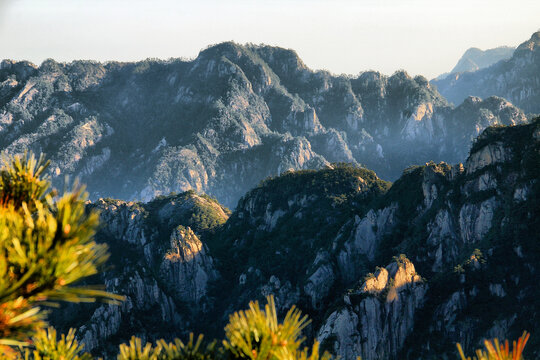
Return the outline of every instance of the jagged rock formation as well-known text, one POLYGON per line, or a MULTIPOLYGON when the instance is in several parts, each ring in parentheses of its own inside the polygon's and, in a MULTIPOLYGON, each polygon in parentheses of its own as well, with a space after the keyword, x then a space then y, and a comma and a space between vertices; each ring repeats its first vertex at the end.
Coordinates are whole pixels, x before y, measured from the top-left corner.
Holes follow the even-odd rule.
POLYGON ((369 275, 359 289, 349 293, 344 297, 345 307, 330 314, 318 334, 318 339, 322 342, 324 347, 331 349, 333 353, 347 359, 352 359, 358 356, 368 360, 375 359, 394 358, 402 348, 405 341, 413 329, 416 311, 423 306, 427 286, 416 272, 413 264, 407 259, 403 257, 369 275))
POLYGON ((218 279, 220 275, 200 238, 208 234, 215 226, 225 222, 228 217, 228 211, 212 199, 189 192, 178 195, 155 200, 147 204, 101 199, 88 207, 100 211, 102 227, 97 235, 97 240, 108 243, 111 251, 111 258, 106 269, 95 282, 105 284, 107 291, 125 295, 127 299, 119 305, 90 305, 82 312, 63 309, 54 316, 59 326, 79 326, 78 334, 87 349, 106 356, 109 352, 116 355, 118 342, 128 341, 132 334, 138 334, 147 339, 162 337, 179 336, 192 327, 198 316, 208 311, 212 304, 207 296, 209 283, 218 279))
POLYGON ((296 302, 306 309, 323 310, 328 303, 328 295, 343 282, 335 266, 337 249, 332 249, 333 237, 354 212, 365 213, 369 203, 385 192, 390 183, 378 179, 372 171, 348 165, 335 165, 329 168, 317 171, 309 170, 286 173, 279 177, 267 180, 244 196, 222 230, 208 242, 211 252, 224 267, 221 271, 224 280, 220 282, 230 294, 231 302, 216 310, 218 313, 241 307, 251 299, 259 299, 272 292, 277 292, 276 305, 281 309, 286 309, 296 302))
POLYGON ((436 79, 431 81, 445 98, 458 105, 468 96, 477 96, 483 98, 494 96, 503 97, 527 113, 540 113, 540 70, 540 32, 536 32, 526 41, 517 47, 510 59, 501 61, 489 67, 472 72, 454 73, 443 79, 436 79))
POLYGON ((234 206, 239 198, 263 179, 289 170, 322 168, 333 162, 354 162, 364 164, 386 179, 396 179, 405 166, 430 160, 456 162, 464 160, 472 138, 488 125, 521 123, 525 116, 517 109, 503 99, 476 101, 463 105, 472 108, 466 117, 455 109, 421 76, 411 77, 402 71, 388 77, 376 72, 365 72, 354 78, 311 71, 293 51, 265 46, 242 46, 232 43, 224 43, 203 50, 195 60, 148 61, 129 63, 76 61, 66 65, 48 59, 39 67, 27 62, 3 61, 0 65, 0 150, 16 154, 27 149, 48 154, 52 161, 51 171, 56 185, 60 185, 66 175, 77 176, 87 185, 93 199, 109 196, 117 198, 150 200, 157 195, 193 189, 213 195, 228 206, 234 206))
POLYGON ((215 268, 211 257, 206 254, 206 248, 190 228, 180 225, 172 232, 170 240, 170 249, 165 255, 165 257, 159 269, 160 275, 168 289, 171 293, 176 293, 178 298, 196 307, 202 303, 203 298, 207 293, 207 287, 209 282, 218 279, 218 274, 215 268))

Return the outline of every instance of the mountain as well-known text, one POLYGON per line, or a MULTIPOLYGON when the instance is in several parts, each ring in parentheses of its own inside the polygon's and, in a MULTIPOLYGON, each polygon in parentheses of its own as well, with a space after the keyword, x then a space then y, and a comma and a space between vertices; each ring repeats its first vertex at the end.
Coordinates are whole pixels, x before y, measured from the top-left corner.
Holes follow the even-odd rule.
POLYGON ((311 71, 293 51, 274 47, 223 43, 204 49, 195 60, 150 60, 134 63, 75 61, 68 64, 46 60, 39 67, 28 62, 3 61, 0 65, 0 150, 12 154, 29 150, 47 153, 52 162, 51 171, 55 185, 61 187, 66 176, 78 177, 86 184, 93 200, 103 197, 148 201, 156 196, 192 189, 215 197, 226 206, 233 207, 240 197, 266 177, 280 174, 290 169, 319 169, 335 162, 348 162, 366 165, 388 181, 396 179, 404 167, 429 160, 455 162, 464 161, 472 139, 488 125, 523 123, 527 117, 504 98, 472 99, 454 109, 422 76, 411 77, 403 71, 387 76, 374 72, 365 72, 356 77, 335 76, 325 71, 311 71))
POLYGON ((514 47, 503 46, 495 48, 484 50, 476 48, 470 48, 465 52, 456 65, 451 71, 450 73, 456 73, 471 72, 488 67, 502 60, 505 60, 511 58, 515 49, 514 47))
POLYGON ((483 98, 494 96, 503 97, 527 113, 540 113, 540 36, 540 32, 535 32, 530 39, 517 47, 510 59, 500 61, 486 68, 472 72, 454 73, 443 79, 432 80, 431 82, 446 99, 456 104, 461 103, 467 96, 477 96, 483 98))
MULTIPOLYGON (((540 165, 540 118, 531 125, 489 128, 478 137, 465 164, 451 166, 444 163, 408 168, 402 177, 392 185, 381 204, 365 217, 360 217, 349 241, 353 249, 375 241, 375 263, 380 266, 349 289, 320 328, 318 338, 337 354, 349 359, 359 354, 365 359, 388 358, 454 358, 456 342, 460 342, 470 349, 479 347, 484 338, 516 336, 524 329, 535 328, 540 307, 537 288, 534 283, 539 263, 538 206, 540 165)), ((538 356, 539 344, 537 339, 530 353, 531 359, 538 356)))
POLYGON ((208 253, 208 247, 199 240, 228 219, 231 212, 206 195, 197 195, 192 190, 182 194, 159 197, 147 203, 138 203, 107 199, 103 199, 88 205, 89 209, 99 211, 102 225, 96 237, 97 241, 107 243, 111 254, 107 267, 90 282, 94 284, 105 284, 108 290, 125 295, 126 299, 120 306, 105 304, 74 304, 55 310, 51 316, 59 329, 66 331, 71 327, 77 327, 79 336, 88 350, 98 351, 105 356, 117 356, 119 343, 128 342, 132 335, 139 335, 146 339, 185 335, 188 329, 193 329, 199 316, 213 306, 213 301, 206 296, 210 282, 220 279, 220 274, 216 268, 215 261, 208 253))
POLYGON ((507 46, 503 46, 491 49, 483 50, 474 47, 468 49, 458 61, 454 68, 449 72, 444 73, 436 77, 434 80, 442 80, 452 74, 467 72, 473 72, 490 66, 502 60, 510 59, 515 49, 516 48, 507 46))
MULTIPOLYGON (((89 349, 102 355, 133 333, 146 339, 181 336, 192 330, 216 337, 230 312, 245 307, 248 300, 274 294, 279 312, 296 304, 314 320, 305 335, 317 337, 324 348, 346 359, 431 359, 455 356, 455 342, 460 341, 467 350, 478 347, 485 337, 516 338, 523 329, 534 329, 539 320, 540 308, 537 274, 540 268, 540 222, 540 122, 539 118, 526 125, 489 127, 477 137, 464 164, 429 163, 405 169, 401 177, 392 184, 378 178, 374 172, 353 164, 331 164, 320 170, 287 171, 279 176, 268 178, 243 196, 231 214, 212 198, 191 192, 161 197, 149 203, 128 203, 116 200, 101 200, 88 206, 101 209, 103 226, 96 238, 109 244, 113 253, 109 267, 95 283, 106 283, 107 290, 127 294, 129 300, 120 306, 94 304, 76 318, 67 318, 74 312, 62 311, 55 318, 60 327, 76 326, 89 349)), ((533 339, 528 346, 528 359, 540 355, 540 343, 533 339)))

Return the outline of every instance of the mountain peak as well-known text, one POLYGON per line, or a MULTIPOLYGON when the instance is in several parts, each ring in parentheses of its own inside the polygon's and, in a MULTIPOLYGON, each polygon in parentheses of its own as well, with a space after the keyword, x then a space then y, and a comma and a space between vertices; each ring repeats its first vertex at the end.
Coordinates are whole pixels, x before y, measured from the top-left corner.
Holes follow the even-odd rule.
POLYGON ((229 57, 235 59, 241 57, 246 50, 244 46, 233 41, 229 41, 211 45, 200 51, 198 58, 212 58, 224 56, 229 57))
POLYGON ((257 56, 261 57, 264 61, 269 63, 276 62, 281 62, 285 61, 289 63, 295 63, 300 68, 307 68, 295 50, 262 44, 251 44, 253 43, 240 44, 233 41, 229 41, 211 45, 201 51, 198 55, 203 57, 210 56, 227 56, 234 55, 231 57, 236 58, 245 55, 257 56))
POLYGON ((474 71, 491 66, 492 65, 499 61, 511 58, 514 51, 514 47, 504 46, 484 50, 474 47, 467 49, 451 72, 452 73, 458 73, 474 71))
POLYGON ((535 51, 540 48, 540 31, 537 31, 531 35, 531 38, 518 46, 517 50, 516 48, 516 53, 518 52, 535 51))

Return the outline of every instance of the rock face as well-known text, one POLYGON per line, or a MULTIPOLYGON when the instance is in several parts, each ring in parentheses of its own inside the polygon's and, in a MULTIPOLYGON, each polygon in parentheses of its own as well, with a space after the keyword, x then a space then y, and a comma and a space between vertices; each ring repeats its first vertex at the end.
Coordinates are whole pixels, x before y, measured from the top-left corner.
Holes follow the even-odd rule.
POLYGON ((535 32, 530 39, 518 46, 509 59, 500 61, 489 67, 472 72, 450 74, 446 78, 433 80, 432 82, 443 96, 455 104, 460 104, 467 96, 478 96, 484 98, 491 96, 498 96, 503 97, 526 112, 535 113, 540 112, 539 100, 540 96, 540 79, 539 75, 540 63, 540 32, 535 32))
POLYGON ((363 262, 366 258, 370 261, 374 261, 377 248, 383 236, 387 234, 392 230, 396 220, 395 218, 396 204, 390 204, 392 205, 376 211, 371 208, 364 217, 355 216, 352 231, 348 232, 347 226, 344 226, 344 231, 339 235, 334 243, 336 248, 343 237, 348 237, 343 244, 338 257, 337 261, 341 276, 349 282, 353 281, 362 275, 363 269, 358 268, 358 264, 363 262))
POLYGON ((189 192, 167 198, 157 199, 147 204, 101 199, 88 207, 100 211, 102 227, 95 238, 108 244, 111 252, 111 259, 97 283, 105 283, 107 291, 127 296, 126 300, 119 305, 94 305, 89 307, 86 318, 81 320, 77 315, 69 316, 70 311, 63 311, 63 319, 57 322, 58 326, 79 326, 79 336, 87 349, 106 356, 110 353, 115 354, 115 345, 122 341, 128 341, 132 334, 140 334, 148 339, 163 337, 179 336, 192 327, 192 321, 206 312, 211 304, 206 297, 209 284, 220 277, 212 258, 207 253, 207 246, 198 238, 228 219, 228 211, 213 200, 189 192), (195 234, 190 225, 200 234, 195 234), (194 218, 199 219, 193 224, 194 218))
POLYGON ((312 266, 313 269, 315 269, 306 282, 306 284, 303 289, 305 294, 311 298, 311 306, 315 309, 320 309, 323 301, 329 294, 329 293, 337 279, 335 271, 332 265, 330 256, 327 252, 322 252, 317 255, 312 266))
MULTIPOLYGON (((175 328, 179 330, 185 325, 185 320, 180 311, 175 304, 175 299, 165 294, 156 281, 148 272, 131 269, 133 273, 114 277, 107 275, 106 287, 107 291, 124 294, 127 298, 120 306, 114 305, 102 305, 92 310, 90 318, 81 325, 78 330, 78 335, 84 344, 87 351, 98 351, 105 356, 110 348, 109 339, 126 336, 126 330, 131 329, 144 336, 151 338, 172 332, 175 328), (159 333, 154 333, 149 329, 151 322, 165 324, 159 333)), ((70 321, 71 326, 76 325, 70 321)), ((127 337, 121 340, 126 341, 127 337)))
POLYGON ((0 70, 0 151, 19 153, 27 149, 47 153, 52 161, 51 174, 56 185, 60 187, 65 176, 78 177, 87 185, 93 200, 109 196, 126 199, 147 201, 158 195, 193 190, 213 195, 227 206, 234 206, 240 197, 266 177, 275 176, 291 169, 320 169, 334 162, 363 163, 386 179, 395 179, 406 165, 431 161, 464 162, 472 138, 488 125, 520 123, 525 116, 508 102, 478 101, 469 104, 467 111, 455 109, 421 76, 412 77, 401 71, 389 76, 374 72, 364 72, 355 78, 337 77, 323 71, 313 71, 306 67, 294 51, 266 46, 242 46, 232 43, 223 43, 204 49, 195 60, 146 61, 135 63, 100 63, 79 60, 68 64, 47 60, 39 67, 26 62, 3 61, 0 70))
POLYGON ((326 348, 332 349, 335 354, 346 359, 353 359, 360 356, 364 359, 374 359, 395 358, 402 347, 407 337, 413 329, 416 311, 423 305, 427 286, 416 272, 413 264, 407 258, 402 258, 384 268, 379 269, 368 277, 358 290, 346 295, 344 299, 345 306, 330 315, 319 331, 318 338, 326 348))
POLYGON ((180 225, 172 233, 170 239, 170 249, 165 255, 160 267, 160 275, 165 284, 169 286, 169 291, 177 294, 177 298, 194 305, 199 304, 207 292, 208 282, 218 279, 218 274, 214 266, 212 258, 207 255, 207 249, 189 227, 186 228, 180 225))
MULTIPOLYGON (((350 210, 357 209, 361 215, 366 211, 362 204, 370 201, 383 193, 389 184, 381 180, 371 171, 351 165, 335 165, 319 171, 308 170, 286 173, 279 177, 266 180, 258 187, 250 191, 240 200, 234 213, 224 227, 209 244, 211 252, 222 263, 227 263, 227 272, 222 271, 221 288, 229 292, 231 299, 231 308, 238 308, 252 299, 261 299, 269 293, 276 293, 276 304, 282 310, 295 303, 306 309, 312 309, 317 312, 324 311, 335 288, 346 282, 354 282, 356 278, 346 278, 336 265, 343 248, 341 241, 336 241, 335 249, 331 247, 337 233, 350 222, 350 210)), ((347 260, 357 256, 363 264, 367 262, 365 254, 361 257, 359 249, 354 255, 345 254, 347 260)), ((348 262, 343 266, 350 266, 348 262)))
MULTIPOLYGON (((465 165, 428 164, 424 167, 409 169, 390 189, 387 204, 396 204, 395 222, 390 227, 396 230, 390 232, 379 246, 393 246, 395 250, 404 251, 430 284, 424 298, 425 304, 415 322, 413 333, 396 358, 418 358, 427 353, 441 354, 452 352, 453 342, 460 342, 470 348, 480 347, 481 339, 496 334, 518 334, 521 328, 532 322, 521 308, 535 308, 534 300, 525 295, 532 285, 529 276, 538 266, 532 254, 524 255, 520 246, 533 247, 539 236, 529 230, 537 226, 534 213, 539 209, 530 202, 520 209, 522 189, 532 181, 537 190, 539 185, 540 144, 536 136, 540 122, 536 119, 533 124, 512 127, 488 128, 475 141, 465 165), (398 200, 391 193, 404 191, 410 195, 406 199, 398 200), (488 307, 498 315, 491 317, 483 317, 488 307), (528 229, 517 230, 523 222, 528 229)), ((376 276, 369 285, 374 288, 385 279, 382 273, 376 276)), ((529 192, 525 201, 532 201, 529 192)))

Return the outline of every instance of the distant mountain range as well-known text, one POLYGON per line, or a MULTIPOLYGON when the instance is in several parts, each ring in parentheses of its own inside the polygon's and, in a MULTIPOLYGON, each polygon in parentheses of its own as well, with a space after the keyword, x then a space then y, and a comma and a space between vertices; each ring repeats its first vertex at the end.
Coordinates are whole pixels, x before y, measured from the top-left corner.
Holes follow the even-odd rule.
POLYGON ((467 50, 459 60, 454 68, 449 72, 440 75, 435 79, 440 80, 445 78, 451 74, 467 72, 471 72, 488 67, 502 60, 505 60, 511 58, 515 49, 514 47, 504 46, 493 48, 493 49, 482 50, 474 47, 467 50))
POLYGON ((430 81, 448 101, 459 104, 468 96, 477 96, 483 98, 490 96, 501 96, 528 113, 540 113, 540 32, 535 32, 530 39, 517 47, 510 59, 500 61, 488 67, 473 72, 457 73, 452 74, 443 79, 430 81))
POLYGON ((491 66, 497 62, 511 58, 515 49, 514 47, 503 46, 491 49, 483 50, 476 48, 471 48, 467 50, 450 73, 470 72, 491 66))
POLYGON ((87 185, 93 199, 104 197, 149 200, 157 195, 194 189, 214 196, 231 208, 244 193, 264 179, 291 169, 322 168, 333 162, 349 162, 362 164, 374 170, 384 179, 395 180, 406 166, 432 160, 454 162, 464 161, 472 139, 489 125, 524 123, 527 116, 503 98, 471 98, 454 109, 423 76, 411 77, 402 71, 388 76, 375 72, 365 72, 357 77, 335 76, 327 72, 309 70, 294 51, 266 46, 243 46, 233 43, 223 43, 203 50, 195 60, 147 61, 131 63, 77 61, 67 64, 46 60, 39 67, 27 62, 3 61, 0 65, 0 150, 10 153, 20 153, 27 149, 48 154, 52 161, 52 174, 58 186, 66 175, 79 177, 87 185))

